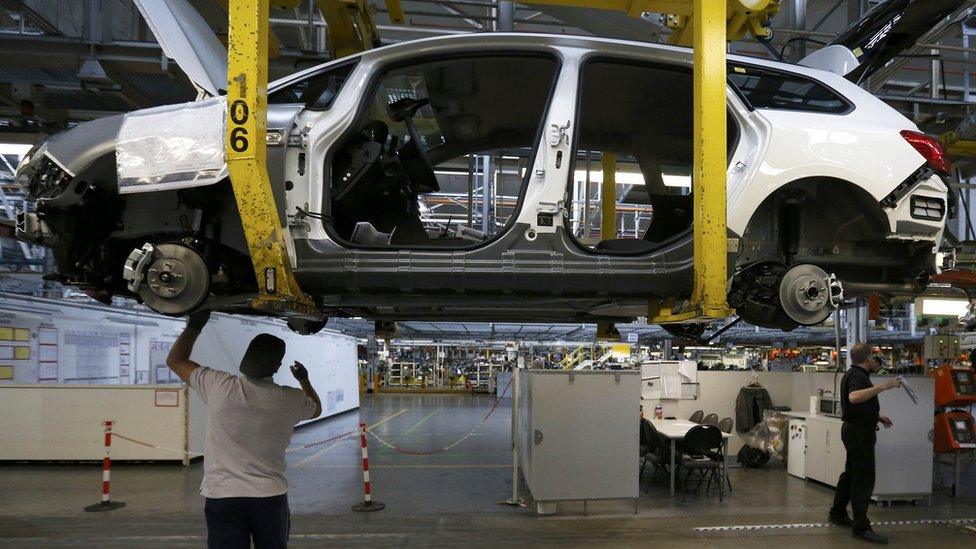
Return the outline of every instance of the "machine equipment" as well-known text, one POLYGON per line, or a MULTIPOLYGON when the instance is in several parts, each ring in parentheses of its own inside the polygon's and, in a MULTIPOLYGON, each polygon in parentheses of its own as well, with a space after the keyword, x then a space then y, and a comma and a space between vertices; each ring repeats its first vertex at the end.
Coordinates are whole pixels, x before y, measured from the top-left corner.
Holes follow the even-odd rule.
POLYGON ((935 452, 939 454, 943 454, 976 449, 976 424, 971 413, 961 410, 943 411, 935 416, 934 438, 935 452))
POLYGON ((964 369, 954 368, 950 365, 945 365, 932 372, 935 382, 936 407, 969 406, 976 403, 976 372, 970 368, 964 369))

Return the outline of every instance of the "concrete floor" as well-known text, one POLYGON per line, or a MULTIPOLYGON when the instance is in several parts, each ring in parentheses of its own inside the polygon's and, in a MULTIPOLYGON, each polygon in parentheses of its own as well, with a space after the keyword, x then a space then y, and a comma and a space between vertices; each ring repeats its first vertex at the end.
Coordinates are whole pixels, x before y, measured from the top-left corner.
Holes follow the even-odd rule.
MULTIPOLYGON (((545 547, 596 544, 626 547, 660 542, 672 547, 758 547, 774 544, 791 547, 860 547, 845 530, 834 527, 780 528, 718 532, 695 530, 702 527, 822 523, 833 494, 831 489, 788 476, 781 467, 759 470, 732 469, 733 492, 723 503, 702 493, 670 498, 664 479, 650 480, 650 493, 642 494, 636 516, 631 502, 591 503, 585 516, 579 503, 562 505, 558 516, 539 518, 528 509, 497 505, 511 494, 510 411, 506 400, 476 433, 447 452, 425 456, 399 454, 370 439, 370 461, 375 499, 388 505, 383 512, 368 514, 351 513, 350 506, 362 500, 358 436, 337 443, 288 452, 290 501, 293 516, 292 547, 400 546, 425 547, 460 545, 493 547, 516 544, 545 547)), ((101 473, 97 465, 0 466, 0 547, 199 547, 206 541, 201 498, 197 493, 203 466, 196 464, 187 468, 174 465, 119 465, 113 468, 113 498, 127 502, 127 507, 107 513, 84 513, 83 507, 98 500, 101 473)), ((355 429, 362 417, 379 435, 405 448, 422 450, 442 447, 457 440, 481 421, 494 401, 486 396, 380 395, 364 397, 362 409, 298 430, 293 439, 294 446, 319 441, 355 429)), ((971 471, 964 485, 966 495, 955 500, 936 493, 931 506, 897 505, 891 508, 871 508, 874 521, 923 521, 933 519, 976 519, 976 471, 971 471)), ((876 528, 890 535, 895 546, 960 547, 976 545, 976 520, 965 525, 917 522, 876 528)))

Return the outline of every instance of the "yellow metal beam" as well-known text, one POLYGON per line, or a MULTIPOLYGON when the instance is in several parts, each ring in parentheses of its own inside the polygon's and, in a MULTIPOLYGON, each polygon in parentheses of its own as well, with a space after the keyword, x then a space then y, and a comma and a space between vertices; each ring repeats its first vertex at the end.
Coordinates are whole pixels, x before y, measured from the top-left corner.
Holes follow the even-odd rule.
POLYGON ((406 17, 402 5, 401 0, 385 0, 385 2, 388 16, 392 24, 406 24, 406 17))
POLYGON ((695 214, 694 218, 695 284, 692 302, 698 305, 699 313, 709 318, 721 318, 731 314, 727 304, 727 252, 728 248, 727 225, 727 132, 726 13, 722 6, 713 0, 695 0, 693 23, 696 30, 694 38, 694 161, 693 173, 695 214))
POLYGON ((617 155, 613 152, 603 151, 602 160, 601 207, 601 240, 617 239, 616 201, 616 181, 617 155))
POLYGON ((334 58, 349 56, 380 45, 380 37, 375 22, 375 8, 366 0, 317 0, 316 3, 324 18, 328 29, 327 38, 330 52, 334 58))
MULTIPOLYGON (((669 15, 665 24, 673 30, 668 42, 675 45, 691 46, 693 38, 693 20, 696 0, 531 0, 531 3, 619 11, 623 11, 634 17, 640 17, 643 12, 663 13, 669 15)), ((726 0, 724 19, 726 27, 725 32, 729 40, 737 41, 743 39, 748 32, 758 38, 767 38, 771 36, 771 30, 765 26, 769 18, 780 10, 781 0, 726 0)), ((723 0, 710 0, 710 4, 719 9, 723 0)))
POLYGON ((727 301, 727 201, 726 188, 727 154, 726 119, 727 99, 726 68, 727 14, 725 6, 713 0, 695 0, 691 28, 695 29, 694 36, 694 137, 693 183, 694 203, 694 285, 690 301, 679 305, 666 301, 649 303, 649 317, 659 323, 721 318, 731 314, 727 301))
POLYGON ((302 293, 291 269, 286 248, 285 220, 279 216, 266 168, 266 149, 269 0, 234 0, 229 7, 228 56, 228 112, 226 140, 227 161, 234 193, 258 284, 259 295, 250 303, 255 310, 272 314, 314 318, 319 316, 311 299, 302 293))
POLYGON ((956 158, 970 156, 976 156, 976 141, 970 140, 960 139, 958 134, 954 130, 941 135, 940 139, 945 146, 950 156, 956 158))

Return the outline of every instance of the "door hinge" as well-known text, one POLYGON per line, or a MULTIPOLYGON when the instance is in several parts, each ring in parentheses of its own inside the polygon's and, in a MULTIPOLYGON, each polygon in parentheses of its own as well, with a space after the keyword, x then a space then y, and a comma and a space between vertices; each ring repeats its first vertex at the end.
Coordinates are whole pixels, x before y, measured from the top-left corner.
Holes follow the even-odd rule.
POLYGON ((310 142, 309 133, 313 126, 313 122, 307 122, 301 131, 300 136, 301 141, 300 142, 302 148, 308 148, 310 142))
POLYGON ((571 121, 568 119, 564 126, 557 123, 551 124, 549 142, 550 146, 554 148, 559 147, 565 140, 565 144, 569 144, 568 130, 571 125, 571 121))

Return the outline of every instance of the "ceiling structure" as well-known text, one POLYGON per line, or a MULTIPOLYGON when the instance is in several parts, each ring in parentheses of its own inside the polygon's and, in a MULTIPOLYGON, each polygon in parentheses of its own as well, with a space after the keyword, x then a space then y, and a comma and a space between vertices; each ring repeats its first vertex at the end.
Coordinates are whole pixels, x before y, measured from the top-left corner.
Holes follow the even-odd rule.
MULTIPOLYGON (((34 139, 37 134, 56 131, 67 124, 149 106, 192 100, 196 92, 172 60, 167 60, 131 0, 0 0, 0 127, 6 141, 34 139)), ((540 32, 560 34, 587 34, 653 42, 666 42, 669 31, 661 22, 662 14, 646 14, 636 19, 619 12, 514 3, 511 20, 500 18, 500 0, 403 0, 406 25, 392 24, 383 0, 369 0, 376 9, 376 20, 384 44, 440 35, 492 31, 511 25, 516 32, 540 32)), ((963 47, 963 25, 970 18, 962 15, 932 31, 926 39, 939 43, 898 61, 870 84, 873 90, 934 133, 956 128, 970 110, 964 101, 968 56, 976 52, 963 47)), ((784 0, 782 10, 771 23, 775 33, 771 43, 763 45, 751 39, 731 45, 733 53, 769 58, 779 56, 794 62, 837 34, 876 2, 852 0, 784 0)), ((313 0, 291 9, 273 11, 271 22, 277 48, 270 63, 272 79, 328 60, 327 27, 313 0)), ((220 37, 226 37, 227 17, 222 0, 189 0, 220 37)))

